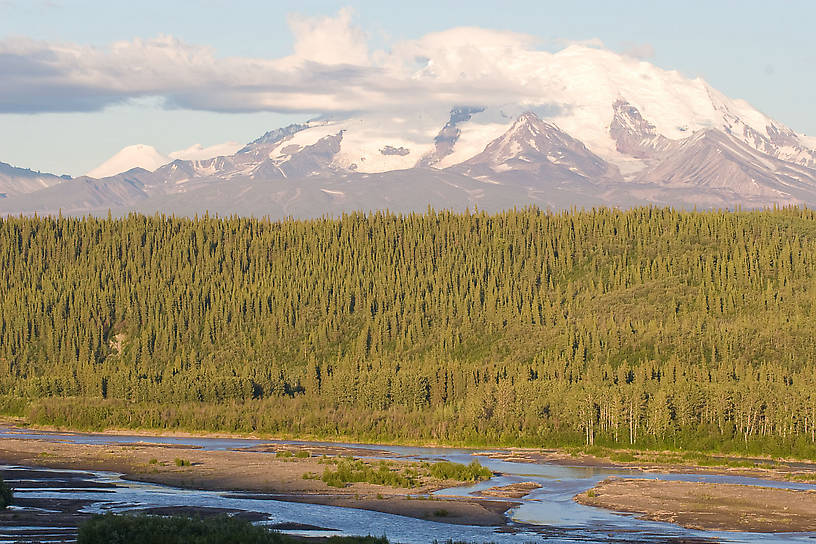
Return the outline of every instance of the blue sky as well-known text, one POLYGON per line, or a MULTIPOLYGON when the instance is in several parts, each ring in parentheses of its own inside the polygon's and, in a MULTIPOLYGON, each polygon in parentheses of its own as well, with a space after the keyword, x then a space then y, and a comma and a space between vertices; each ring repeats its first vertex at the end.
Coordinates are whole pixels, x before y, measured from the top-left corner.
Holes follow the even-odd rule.
MULTIPOLYGON (((207 50, 214 59, 267 59, 274 62, 294 56, 318 62, 335 47, 344 54, 362 38, 371 53, 431 34, 464 25, 535 36, 535 47, 555 51, 574 41, 599 40, 612 51, 633 53, 663 68, 675 69, 691 77, 699 76, 729 96, 746 99, 757 108, 801 133, 816 136, 816 34, 812 31, 816 2, 703 1, 671 2, 549 2, 545 1, 455 2, 415 0, 398 4, 380 1, 311 1, 133 0, 127 1, 55 0, 0 0, 0 60, 12 50, 18 73, 38 77, 36 61, 68 46, 81 63, 95 51, 108 51, 113 43, 141 41, 113 60, 104 56, 87 62, 86 70, 102 73, 98 82, 60 81, 41 97, 13 89, 4 95, 0 81, 0 161, 56 173, 83 174, 126 145, 147 142, 166 154, 198 143, 206 146, 229 141, 246 142, 275 127, 322 113, 321 101, 292 102, 280 112, 256 96, 246 98, 246 111, 241 111, 243 95, 175 92, 178 82, 172 78, 172 66, 152 79, 166 79, 165 87, 146 85, 135 100, 125 87, 144 83, 132 78, 123 59, 136 59, 149 45, 150 51, 172 49, 192 63, 207 50), (347 47, 298 39, 299 33, 333 27, 310 27, 312 21, 338 16, 342 9, 351 32, 347 47), (171 101, 142 96, 173 92, 171 101), (31 59, 31 66, 19 66, 31 59)), ((364 76, 346 70, 300 74, 300 85, 320 86, 322 76, 338 85, 364 76)), ((229 65, 239 74, 253 70, 251 61, 229 65)), ((271 78, 283 68, 274 63, 264 67, 271 78)), ((201 70, 188 77, 202 78, 201 70)))

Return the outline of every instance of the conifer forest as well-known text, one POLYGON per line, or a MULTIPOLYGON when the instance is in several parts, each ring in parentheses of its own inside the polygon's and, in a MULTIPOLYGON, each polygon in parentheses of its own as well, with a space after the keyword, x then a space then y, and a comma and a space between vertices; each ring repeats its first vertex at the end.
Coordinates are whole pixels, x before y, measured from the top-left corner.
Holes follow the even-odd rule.
POLYGON ((816 458, 816 212, 798 207, 759 211, 684 211, 657 208, 577 210, 555 213, 530 208, 499 213, 351 214, 337 218, 275 221, 250 218, 131 216, 123 218, 13 217, 0 219, 0 411, 35 423, 89 429, 107 428, 177 429, 415 443, 685 449, 816 458))

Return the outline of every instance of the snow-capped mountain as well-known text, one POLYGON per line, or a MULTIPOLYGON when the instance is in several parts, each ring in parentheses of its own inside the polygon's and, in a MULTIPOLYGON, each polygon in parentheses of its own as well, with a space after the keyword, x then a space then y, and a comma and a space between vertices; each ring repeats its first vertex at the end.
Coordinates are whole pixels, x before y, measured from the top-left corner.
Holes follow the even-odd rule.
POLYGON ((136 144, 124 148, 95 168, 88 172, 87 177, 102 178, 115 175, 134 168, 142 168, 149 171, 152 171, 167 163, 171 160, 168 156, 163 155, 150 145, 140 144, 136 144))
POLYGON ((418 110, 367 112, 347 118, 323 118, 272 130, 233 153, 212 158, 173 156, 174 161, 146 145, 128 148, 93 172, 104 179, 82 178, 40 188, 33 192, 0 200, 0 212, 62 211, 74 213, 140 210, 192 213, 204 212, 313 216, 359 209, 423 210, 429 204, 438 207, 497 209, 508 206, 532 204, 548 207, 603 205, 666 204, 678 206, 745 207, 816 203, 816 139, 800 135, 740 100, 730 99, 704 82, 602 49, 570 46, 530 70, 530 80, 540 87, 540 99, 523 103, 432 106, 418 110))
POLYGON ((560 185, 582 187, 605 180, 621 178, 619 170, 592 152, 582 143, 564 132, 554 124, 541 120, 535 113, 527 112, 520 116, 505 133, 488 144, 482 152, 467 160, 450 168, 454 170, 484 181, 496 183, 515 183, 538 189, 542 189, 560 185))
POLYGON ((215 157, 232 155, 243 146, 235 142, 228 142, 207 147, 197 144, 182 150, 172 152, 165 155, 150 145, 140 144, 127 146, 88 173, 87 177, 102 178, 112 176, 136 168, 141 168, 149 171, 153 171, 173 160, 205 160, 215 157))

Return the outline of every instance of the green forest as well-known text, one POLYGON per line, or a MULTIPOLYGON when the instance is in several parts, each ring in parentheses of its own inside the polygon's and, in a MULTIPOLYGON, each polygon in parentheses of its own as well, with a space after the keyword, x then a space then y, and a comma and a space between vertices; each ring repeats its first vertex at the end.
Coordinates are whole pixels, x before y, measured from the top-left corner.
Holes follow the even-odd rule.
POLYGON ((656 208, 575 210, 556 213, 529 208, 501 213, 349 214, 338 218, 276 221, 252 218, 130 216, 123 218, 13 217, 0 219, 0 413, 23 416, 30 422, 93 430, 107 427, 198 430, 412 443, 686 449, 816 457, 816 212, 798 208, 751 211, 684 211, 656 208))

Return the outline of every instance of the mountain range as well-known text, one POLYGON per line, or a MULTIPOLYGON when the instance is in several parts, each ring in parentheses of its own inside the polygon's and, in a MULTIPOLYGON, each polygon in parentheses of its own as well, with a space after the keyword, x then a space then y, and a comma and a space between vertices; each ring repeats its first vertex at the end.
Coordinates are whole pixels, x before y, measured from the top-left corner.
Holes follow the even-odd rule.
POLYGON ((71 178, 24 170, 0 162, 0 213, 124 214, 131 211, 189 214, 209 213, 308 218, 359 210, 423 211, 428 207, 459 210, 478 208, 491 211, 532 204, 549 209, 598 206, 669 205, 678 207, 723 208, 816 204, 816 139, 799 134, 740 100, 730 99, 700 79, 691 79, 645 62, 601 49, 573 45, 553 56, 551 85, 536 103, 455 104, 418 111, 392 110, 318 119, 273 130, 228 155, 189 159, 164 156, 148 145, 130 146, 87 176, 71 178))

